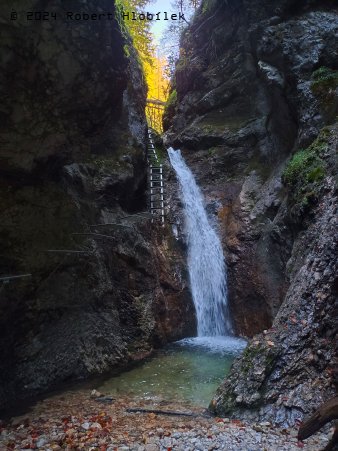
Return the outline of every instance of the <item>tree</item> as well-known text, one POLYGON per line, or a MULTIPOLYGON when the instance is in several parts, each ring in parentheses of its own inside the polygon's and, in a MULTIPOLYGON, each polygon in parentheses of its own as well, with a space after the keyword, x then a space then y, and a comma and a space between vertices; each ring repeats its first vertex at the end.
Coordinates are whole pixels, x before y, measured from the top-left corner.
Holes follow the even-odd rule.
POLYGON ((152 0, 116 0, 116 4, 119 11, 121 28, 127 29, 133 41, 133 44, 137 51, 143 64, 152 64, 152 57, 155 53, 153 42, 153 38, 150 27, 151 27, 150 22, 146 20, 123 20, 123 13, 131 15, 132 12, 141 13, 145 11, 147 6, 152 0))
POLYGON ((162 43, 162 48, 165 52, 168 63, 166 69, 167 76, 172 79, 175 69, 175 64, 179 57, 180 51, 180 39, 183 32, 187 27, 190 21, 197 9, 201 4, 203 0, 174 0, 172 4, 172 9, 177 9, 185 15, 185 21, 170 22, 166 30, 166 36, 162 43))
MULTIPOLYGON (((132 39, 133 45, 137 51, 143 68, 148 88, 148 98, 158 101, 165 102, 168 96, 169 86, 169 80, 165 73, 165 68, 167 63, 165 58, 160 56, 156 50, 153 40, 153 36, 151 32, 151 22, 147 20, 123 20, 123 14, 129 13, 130 17, 132 12, 143 13, 151 0, 117 0, 117 5, 120 11, 120 19, 121 29, 125 28, 132 39)), ((157 131, 161 132, 162 128, 162 120, 163 110, 159 108, 151 110, 150 108, 146 108, 146 113, 149 123, 151 118, 152 125, 157 131)))

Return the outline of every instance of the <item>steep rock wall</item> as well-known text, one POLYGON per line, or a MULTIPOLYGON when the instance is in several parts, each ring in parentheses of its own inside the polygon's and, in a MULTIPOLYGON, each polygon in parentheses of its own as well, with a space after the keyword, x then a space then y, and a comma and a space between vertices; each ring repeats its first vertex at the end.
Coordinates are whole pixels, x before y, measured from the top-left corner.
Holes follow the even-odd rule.
MULTIPOLYGON (((217 414, 238 416, 272 421, 283 426, 293 426, 303 419, 304 415, 315 410, 320 405, 334 395, 335 372, 336 368, 338 310, 337 299, 337 218, 336 156, 338 143, 338 126, 325 129, 325 137, 322 156, 327 165, 326 177, 321 181, 316 206, 312 206, 302 220, 303 227, 294 242, 291 256, 287 263, 288 290, 271 328, 254 337, 244 352, 243 356, 234 363, 231 373, 218 390, 210 406, 217 414)), ((283 214, 294 224, 291 203, 283 214)))
POLYGON ((82 2, 53 1, 1 2, 1 86, 0 215, 0 275, 32 274, 27 278, 14 280, 0 286, 0 409, 15 400, 46 390, 62 382, 105 372, 146 355, 154 346, 186 334, 190 326, 186 324, 184 312, 192 304, 188 296, 184 302, 178 302, 174 294, 184 289, 184 282, 171 275, 170 263, 161 252, 161 246, 165 247, 165 240, 158 238, 147 217, 138 215, 147 209, 146 130, 144 111, 146 88, 142 72, 128 37, 122 33, 116 19, 114 3, 107 0, 82 2), (67 21, 64 15, 68 12, 110 14, 112 19, 67 21), (56 20, 27 21, 27 12, 43 10, 56 14, 56 20), (17 11, 17 20, 10 20, 11 11, 17 11), (160 264, 162 275, 157 274, 160 264))
POLYGON ((165 119, 167 144, 181 148, 203 191, 211 218, 220 231, 228 264, 229 300, 237 332, 251 337, 267 329, 266 337, 255 337, 245 353, 236 363, 228 379, 219 390, 211 405, 216 414, 267 418, 285 424, 291 424, 332 394, 331 380, 335 328, 334 321, 327 323, 325 318, 336 317, 333 299, 336 288, 334 273, 333 215, 336 210, 334 154, 337 148, 335 127, 323 131, 323 146, 314 144, 316 159, 325 146, 327 154, 321 157, 331 163, 309 173, 297 201, 292 200, 295 189, 283 182, 282 175, 291 155, 300 149, 309 148, 325 125, 335 123, 338 109, 338 72, 337 59, 338 45, 337 8, 333 1, 276 1, 270 2, 246 1, 211 2, 204 1, 193 22, 183 36, 181 56, 177 65, 171 101, 165 119), (318 355, 324 357, 308 371, 306 358, 318 355), (285 329, 288 314, 297 324, 295 330, 285 329), (313 257, 326 274, 316 270, 311 264, 313 257), (314 299, 323 296, 325 308, 319 307, 314 299), (297 312, 297 319, 291 311, 297 312))
POLYGON ((286 195, 280 177, 286 160, 292 152, 311 143, 318 134, 322 126, 333 121, 338 109, 333 90, 330 95, 331 109, 327 109, 312 88, 312 75, 320 66, 336 69, 337 53, 337 11, 331 2, 322 2, 321 6, 312 7, 311 1, 301 3, 276 1, 262 4, 250 2, 204 2, 193 23, 182 39, 182 54, 176 68, 174 87, 177 103, 169 109, 165 122, 170 127, 166 134, 167 144, 182 148, 184 155, 193 169, 207 200, 211 214, 217 215, 229 267, 229 284, 230 302, 238 333, 252 335, 271 325, 287 290, 288 282, 285 278, 285 267, 291 252, 294 235, 293 229, 279 222, 278 212, 286 195))

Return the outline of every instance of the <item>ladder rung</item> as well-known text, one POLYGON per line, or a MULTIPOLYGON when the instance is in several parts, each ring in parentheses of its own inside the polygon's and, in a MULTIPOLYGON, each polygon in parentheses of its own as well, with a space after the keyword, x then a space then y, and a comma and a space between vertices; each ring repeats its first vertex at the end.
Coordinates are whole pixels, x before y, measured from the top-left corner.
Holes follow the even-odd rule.
POLYGON ((165 222, 165 194, 163 178, 163 166, 160 162, 153 140, 153 134, 149 129, 148 131, 147 158, 149 169, 150 175, 149 179, 150 187, 150 211, 153 217, 152 222, 155 222, 156 218, 160 219, 164 228, 165 222))

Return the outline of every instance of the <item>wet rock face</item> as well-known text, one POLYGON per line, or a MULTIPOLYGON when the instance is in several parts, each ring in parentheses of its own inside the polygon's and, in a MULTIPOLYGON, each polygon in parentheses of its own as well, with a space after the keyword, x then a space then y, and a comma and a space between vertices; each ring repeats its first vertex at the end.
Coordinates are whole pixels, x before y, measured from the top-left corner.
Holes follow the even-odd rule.
MULTIPOLYGON (((273 327, 262 334, 254 337, 241 358, 237 359, 228 378, 218 390, 211 404, 211 408, 219 415, 231 415, 252 418, 268 419, 284 426, 293 426, 297 420, 301 421, 305 414, 314 410, 336 392, 332 380, 336 354, 337 332, 337 265, 336 261, 337 247, 337 189, 333 174, 329 172, 322 185, 322 195, 307 228, 296 238, 290 258, 287 265, 287 272, 290 283, 284 300, 273 323, 273 327)), ((329 152, 333 158, 337 148, 337 127, 332 129, 329 141, 329 152)))
POLYGON ((281 175, 285 162, 292 152, 308 145, 314 140, 322 126, 335 120, 337 109, 337 94, 335 84, 327 89, 321 99, 314 87, 314 74, 321 66, 335 69, 338 44, 337 11, 331 2, 323 2, 321 7, 313 7, 312 3, 304 1, 296 6, 293 2, 275 1, 263 6, 252 2, 244 2, 240 5, 228 2, 202 9, 182 40, 182 56, 176 68, 175 88, 177 92, 176 113, 166 134, 166 142, 182 150, 202 189, 208 205, 217 205, 214 217, 220 228, 228 267, 230 301, 237 332, 251 336, 270 326, 284 298, 288 285, 285 275, 286 264, 291 254, 295 232, 285 219, 285 189, 281 181, 281 175))
POLYGON ((215 396, 210 408, 218 415, 267 419, 286 425, 300 419, 332 394, 330 378, 336 328, 337 313, 334 304, 336 289, 334 258, 336 247, 333 224, 336 205, 333 156, 337 148, 336 120, 338 95, 337 51, 338 47, 337 8, 331 1, 321 3, 282 1, 267 2, 243 1, 240 5, 233 2, 205 6, 184 36, 182 55, 176 69, 175 87, 178 101, 165 138, 167 143, 181 149, 203 192, 211 219, 221 234, 228 267, 229 300, 237 333, 255 337, 243 355, 236 361, 230 374, 215 396), (289 163, 295 179, 304 181, 297 189, 287 184, 283 175, 289 163), (291 155, 302 148, 307 150, 298 155, 299 160, 288 163, 291 155), (326 137, 321 145, 312 144, 321 131, 326 137), (315 165, 321 153, 324 166, 315 165), (307 170, 303 179, 301 173, 307 170))
POLYGON ((0 364, 0 409, 16 399, 46 390, 64 381, 99 374, 147 354, 153 347, 172 339, 184 336, 190 328, 182 313, 192 304, 188 295, 180 304, 175 297, 184 288, 184 281, 170 277, 170 265, 163 254, 159 261, 160 248, 148 219, 137 214, 147 209, 145 148, 146 126, 144 108, 146 93, 143 75, 131 46, 121 34, 116 20, 79 21, 70 24, 63 19, 65 11, 115 13, 114 3, 110 1, 69 3, 59 0, 49 7, 57 16, 57 21, 26 21, 26 11, 39 10, 40 2, 2 2, 0 12, 2 23, 1 75, 0 84, 1 94, 0 204, 1 215, 0 234, 0 275, 32 274, 30 277, 0 286, 0 349, 2 357, 0 364), (171 305, 180 321, 177 331, 170 319, 171 305), (10 21, 11 8, 18 10, 18 21, 10 21), (124 53, 124 45, 129 45, 129 58, 124 53), (158 266, 168 275, 158 276, 158 266))

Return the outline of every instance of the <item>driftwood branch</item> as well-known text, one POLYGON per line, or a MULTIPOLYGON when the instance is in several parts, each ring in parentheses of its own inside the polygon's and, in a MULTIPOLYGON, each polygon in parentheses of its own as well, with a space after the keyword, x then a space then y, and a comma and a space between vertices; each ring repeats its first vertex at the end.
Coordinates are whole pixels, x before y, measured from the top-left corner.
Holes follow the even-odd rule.
POLYGON ((21 274, 23 275, 6 276, 0 277, 0 281, 6 282, 15 279, 25 278, 28 277, 32 277, 32 274, 21 274))
POLYGON ((129 408, 125 410, 130 413, 143 413, 147 414, 152 413, 161 415, 178 416, 198 417, 199 415, 189 412, 185 412, 166 410, 166 411, 154 409, 134 408, 129 408))
POLYGON ((320 406, 320 408, 308 419, 303 423, 298 432, 298 439, 302 440, 306 439, 311 436, 316 432, 320 430, 324 425, 333 420, 338 419, 338 397, 334 397, 336 398, 331 399, 320 406))

